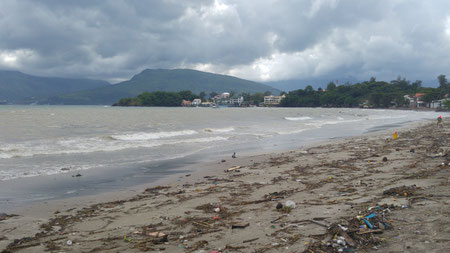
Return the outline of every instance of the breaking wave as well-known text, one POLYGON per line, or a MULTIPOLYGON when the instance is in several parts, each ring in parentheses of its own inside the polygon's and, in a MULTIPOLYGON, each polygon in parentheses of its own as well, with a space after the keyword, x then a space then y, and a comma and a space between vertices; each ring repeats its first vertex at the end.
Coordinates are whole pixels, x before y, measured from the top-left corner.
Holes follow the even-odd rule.
POLYGON ((111 137, 116 140, 129 141, 138 141, 149 140, 165 138, 172 137, 181 136, 194 135, 199 133, 193 130, 182 130, 182 131, 160 132, 147 132, 133 133, 117 135, 112 135, 111 137))
POLYGON ((12 145, 7 149, 0 150, 0 159, 5 159, 36 156, 41 155, 54 155, 75 154, 79 154, 97 152, 112 152, 127 149, 156 147, 166 145, 174 145, 186 143, 198 143, 218 141, 224 141, 229 138, 218 136, 214 137, 191 138, 177 139, 167 139, 163 140, 159 139, 150 139, 135 141, 131 141, 111 140, 107 138, 77 138, 65 140, 61 140, 56 142, 40 142, 36 143, 34 142, 12 145))
POLYGON ((294 121, 301 121, 313 119, 310 117, 304 116, 302 117, 284 117, 285 120, 294 121))

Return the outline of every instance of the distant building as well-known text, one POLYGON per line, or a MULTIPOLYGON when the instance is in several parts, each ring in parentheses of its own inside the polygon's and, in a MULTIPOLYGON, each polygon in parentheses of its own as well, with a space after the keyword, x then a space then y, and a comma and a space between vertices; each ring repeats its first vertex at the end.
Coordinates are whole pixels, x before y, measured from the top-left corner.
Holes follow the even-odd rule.
POLYGON ((222 99, 226 99, 230 97, 230 93, 226 92, 225 92, 221 94, 220 95, 221 100, 222 99))
POLYGON ((236 98, 232 98, 229 100, 229 104, 232 105, 237 106, 241 106, 241 104, 242 104, 244 100, 243 96, 236 98))
POLYGON ((427 104, 426 103, 422 101, 422 97, 426 94, 424 93, 417 93, 413 96, 408 95, 404 95, 405 100, 408 102, 409 102, 409 107, 412 108, 422 108, 427 106, 427 104))
POLYGON ((188 100, 182 100, 181 106, 186 107, 192 106, 192 102, 188 100))
POLYGON ((414 97, 415 101, 415 105, 414 108, 421 108, 426 107, 426 103, 422 101, 422 97, 426 94, 424 93, 416 93, 414 97))
POLYGON ((414 105, 415 101, 414 97, 412 97, 409 95, 404 95, 404 99, 408 102, 409 106, 412 107, 414 105))
POLYGON ((435 100, 430 103, 430 108, 439 109, 439 108, 443 108, 444 106, 444 101, 448 99, 442 99, 440 100, 435 100))
POLYGON ((199 106, 201 103, 202 105, 202 103, 201 99, 194 99, 192 102, 192 106, 199 106))
POLYGON ((275 96, 271 95, 269 96, 265 96, 264 99, 264 105, 278 105, 280 104, 282 99, 285 98, 285 95, 279 96, 275 96))

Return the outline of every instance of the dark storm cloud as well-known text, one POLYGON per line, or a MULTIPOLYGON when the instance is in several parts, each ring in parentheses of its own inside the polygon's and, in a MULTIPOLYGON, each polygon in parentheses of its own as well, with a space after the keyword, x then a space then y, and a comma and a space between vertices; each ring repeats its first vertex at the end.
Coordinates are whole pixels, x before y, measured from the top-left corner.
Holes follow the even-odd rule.
POLYGON ((449 70, 450 62, 450 1, 354 0, 317 0, 293 1, 260 0, 150 1, 86 1, 23 1, 5 0, 0 2, 0 68, 21 70, 28 73, 44 75, 76 77, 80 76, 111 80, 119 80, 128 78, 145 68, 172 68, 183 67, 234 75, 255 80, 274 80, 296 78, 354 76, 360 78, 375 76, 379 78, 395 78, 398 74, 410 79, 421 78, 432 78, 449 70))

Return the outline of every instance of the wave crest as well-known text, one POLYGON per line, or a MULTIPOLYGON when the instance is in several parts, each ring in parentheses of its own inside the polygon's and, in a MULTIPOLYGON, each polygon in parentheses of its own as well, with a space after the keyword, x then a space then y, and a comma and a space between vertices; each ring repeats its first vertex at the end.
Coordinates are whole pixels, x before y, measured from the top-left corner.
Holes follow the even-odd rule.
POLYGON ((141 141, 157 139, 172 137, 181 136, 194 135, 199 133, 193 130, 183 130, 181 131, 159 132, 144 132, 125 134, 118 135, 114 135, 110 136, 115 140, 128 141, 141 141))
POLYGON ((302 116, 304 117, 284 117, 285 120, 294 121, 300 121, 309 120, 313 118, 306 116, 302 116))

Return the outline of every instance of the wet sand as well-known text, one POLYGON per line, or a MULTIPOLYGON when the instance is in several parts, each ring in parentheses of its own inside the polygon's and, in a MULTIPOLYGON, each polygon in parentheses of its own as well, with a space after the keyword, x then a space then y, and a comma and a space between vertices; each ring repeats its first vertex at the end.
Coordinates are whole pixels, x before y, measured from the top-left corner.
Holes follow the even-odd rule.
POLYGON ((0 215, 0 250, 7 252, 211 252, 335 252, 341 250, 349 252, 443 252, 450 247, 449 189, 449 149, 450 127, 437 128, 434 122, 425 122, 410 128, 399 129, 399 138, 393 141, 392 132, 382 132, 325 143, 301 150, 235 158, 227 157, 216 162, 194 165, 197 171, 190 174, 177 174, 144 189, 138 188, 122 194, 86 197, 47 202, 29 207, 16 216, 0 215), (295 202, 295 207, 285 206, 288 200, 295 202))

